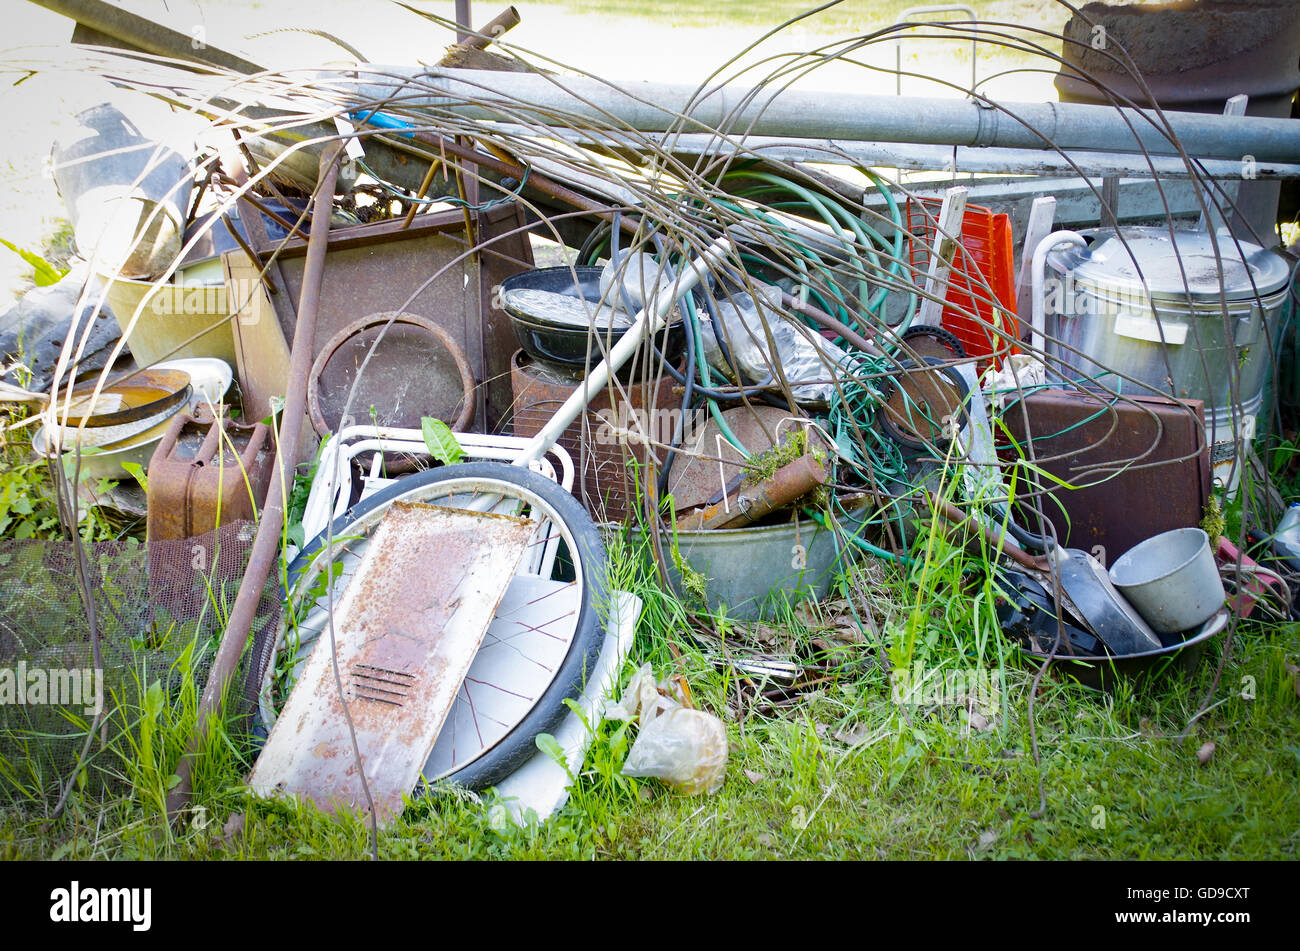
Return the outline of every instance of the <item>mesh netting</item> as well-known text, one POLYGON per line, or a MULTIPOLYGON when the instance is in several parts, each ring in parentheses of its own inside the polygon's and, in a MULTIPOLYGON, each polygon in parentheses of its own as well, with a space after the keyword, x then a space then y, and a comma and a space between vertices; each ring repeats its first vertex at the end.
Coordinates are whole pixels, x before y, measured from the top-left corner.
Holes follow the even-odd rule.
MULTIPOLYGON (((164 733, 173 747, 189 731, 173 728, 191 719, 239 588, 255 534, 255 523, 238 521, 196 538, 143 544, 132 539, 85 546, 95 622, 100 642, 102 674, 98 676, 91 639, 91 615, 82 599, 73 544, 65 541, 0 541, 0 794, 28 800, 49 797, 75 766, 100 699, 105 713, 101 734, 93 745, 85 781, 106 789, 130 780, 123 772, 123 751, 140 758, 146 732, 164 777, 174 768, 175 751, 162 745, 164 733)), ((250 659, 264 654, 280 618, 278 577, 269 578, 252 627, 252 651, 247 651, 228 705, 232 736, 247 735, 251 720, 250 659)))

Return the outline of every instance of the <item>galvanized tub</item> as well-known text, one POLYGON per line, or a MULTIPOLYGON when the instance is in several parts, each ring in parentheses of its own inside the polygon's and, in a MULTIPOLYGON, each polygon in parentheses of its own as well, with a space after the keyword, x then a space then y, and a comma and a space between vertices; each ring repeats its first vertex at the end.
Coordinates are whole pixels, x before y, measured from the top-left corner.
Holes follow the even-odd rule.
POLYGON ((831 531, 802 516, 797 522, 735 529, 664 532, 660 538, 668 562, 667 571, 674 593, 683 598, 691 597, 672 556, 674 544, 682 562, 704 578, 704 595, 708 610, 715 613, 725 610, 728 617, 750 620, 773 616, 785 602, 792 606, 802 601, 818 601, 828 596, 838 571, 837 547, 831 531))
POLYGON ((1054 251, 1046 258, 1055 282, 1046 289, 1048 352, 1053 371, 1074 381, 1097 377, 1111 390, 1138 395, 1151 394, 1204 401, 1209 440, 1219 461, 1230 455, 1238 425, 1249 439, 1267 379, 1289 272, 1285 259, 1250 243, 1237 244, 1225 232, 1213 240, 1208 233, 1149 227, 1084 232, 1090 247, 1054 251))

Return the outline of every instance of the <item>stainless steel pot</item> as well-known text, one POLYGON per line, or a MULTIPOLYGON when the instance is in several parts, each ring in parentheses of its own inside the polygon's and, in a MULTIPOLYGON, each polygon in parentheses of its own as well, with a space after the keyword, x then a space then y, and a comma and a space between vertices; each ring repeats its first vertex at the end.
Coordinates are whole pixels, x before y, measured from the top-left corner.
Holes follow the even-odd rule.
POLYGON ((1233 421, 1258 412, 1271 363, 1273 340, 1286 291, 1288 266, 1280 256, 1222 233, 1214 241, 1208 233, 1149 227, 1083 232, 1088 248, 1061 248, 1047 254, 1049 283, 1045 285, 1049 356, 1054 370, 1074 381, 1098 376, 1111 389, 1126 393, 1151 394, 1203 401, 1212 443, 1232 438, 1233 421))

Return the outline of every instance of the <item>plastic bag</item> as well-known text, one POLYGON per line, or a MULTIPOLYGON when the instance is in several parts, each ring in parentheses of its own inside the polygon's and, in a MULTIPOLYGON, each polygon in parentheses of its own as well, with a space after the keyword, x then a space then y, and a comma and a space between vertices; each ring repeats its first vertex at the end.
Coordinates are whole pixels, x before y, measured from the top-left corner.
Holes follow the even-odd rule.
POLYGON ((705 353, 710 365, 733 378, 738 372, 745 382, 760 385, 774 382, 773 366, 779 364, 795 398, 800 403, 827 404, 835 390, 832 382, 812 383, 803 381, 830 381, 845 355, 843 351, 811 329, 796 325, 780 314, 781 288, 756 284, 756 295, 743 292, 717 298, 717 321, 706 321, 709 332, 704 333, 705 353), (719 340, 731 351, 734 367, 727 366, 719 340), (775 360, 770 353, 771 342, 775 343, 775 360))
POLYGON ((650 665, 646 664, 634 674, 620 701, 607 709, 606 716, 612 719, 640 721, 640 731, 623 765, 622 774, 631 777, 649 777, 659 779, 679 793, 685 795, 712 794, 722 787, 728 755, 728 746, 725 727, 717 716, 683 705, 666 685, 656 684, 650 665))
MULTIPOLYGON (((642 307, 653 307, 657 302, 658 295, 662 292, 671 294, 675 282, 671 272, 647 252, 624 250, 604 265, 600 277, 601 298, 627 313, 629 324, 642 307)), ((680 305, 675 304, 666 316, 666 323, 673 324, 682 320, 680 305)))

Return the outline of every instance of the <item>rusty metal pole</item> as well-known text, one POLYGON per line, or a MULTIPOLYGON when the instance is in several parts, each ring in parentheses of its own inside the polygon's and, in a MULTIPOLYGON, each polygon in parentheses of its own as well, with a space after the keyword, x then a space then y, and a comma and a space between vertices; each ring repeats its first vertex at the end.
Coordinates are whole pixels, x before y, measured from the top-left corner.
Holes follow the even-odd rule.
POLYGON ((458 26, 457 35, 457 42, 464 44, 470 37, 470 31, 472 30, 470 4, 470 0, 455 0, 454 6, 455 10, 454 14, 458 26))
POLYGON ((193 765, 212 716, 217 714, 242 657, 267 577, 276 562, 283 525, 284 509, 306 405, 307 379, 312 360, 318 304, 328 242, 328 232, 341 145, 329 142, 322 153, 320 161, 319 185, 316 191, 299 306, 291 352, 285 404, 281 416, 275 468, 245 574, 202 695, 195 725, 186 750, 175 770, 180 780, 167 797, 167 813, 174 821, 192 794, 193 765))

